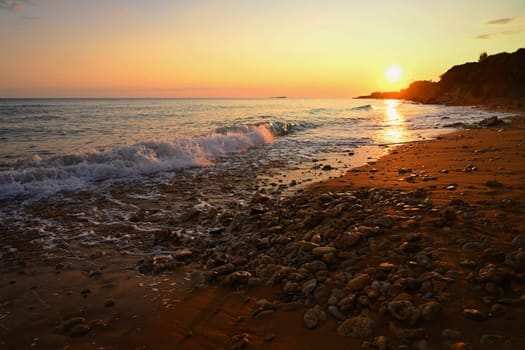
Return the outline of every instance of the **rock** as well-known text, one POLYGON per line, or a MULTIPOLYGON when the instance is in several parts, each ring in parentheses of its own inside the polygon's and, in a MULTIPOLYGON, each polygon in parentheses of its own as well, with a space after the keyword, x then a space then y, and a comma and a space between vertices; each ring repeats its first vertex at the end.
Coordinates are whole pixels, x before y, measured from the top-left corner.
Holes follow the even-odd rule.
POLYGON ((347 319, 339 326, 337 330, 339 335, 345 337, 364 338, 369 337, 373 334, 375 322, 365 313, 355 317, 347 319))
POLYGON ((346 288, 348 288, 351 292, 358 291, 362 289, 367 285, 370 283, 371 279, 369 275, 367 274, 360 273, 356 275, 346 284, 346 288))
POLYGON ((380 295, 386 296, 390 292, 391 286, 392 286, 390 282, 384 281, 373 281, 371 284, 371 288, 372 290, 380 295))
POLYGON ((483 313, 479 310, 474 308, 468 308, 463 310, 463 315, 468 319, 476 321, 483 321, 487 320, 488 316, 483 313))
POLYGON ((480 337, 480 344, 483 345, 492 345, 503 342, 504 338, 503 336, 494 334, 485 334, 480 337))
POLYGON ((336 248, 327 246, 323 246, 321 247, 316 247, 312 249, 312 253, 316 256, 321 257, 326 254, 336 253, 336 248))
POLYGON ((247 283, 247 282, 251 276, 251 273, 247 271, 236 271, 226 276, 221 282, 222 285, 231 285, 231 286, 239 284, 243 284, 247 283))
POLYGON ((241 350, 245 348, 249 343, 249 334, 245 333, 241 333, 243 334, 238 334, 231 337, 230 340, 231 349, 234 350, 241 350))
POLYGON ((482 268, 478 272, 478 279, 483 282, 492 282, 498 285, 503 283, 506 279, 507 275, 504 269, 500 268, 493 264, 488 264, 482 268))
POLYGON ((87 334, 90 330, 91 329, 88 324, 82 323, 78 323, 71 327, 70 332, 69 332, 71 336, 76 337, 81 336, 87 334))
POLYGON ((91 278, 98 276, 102 274, 102 271, 100 270, 91 270, 90 272, 89 270, 88 277, 91 278))
POLYGON ((424 328, 405 329, 401 328, 393 327, 391 326, 394 330, 396 337, 402 341, 402 342, 410 344, 422 339, 426 338, 426 332, 424 328))
POLYGON ((440 303, 435 301, 431 301, 426 303, 419 306, 419 308, 421 315, 422 319, 426 321, 431 321, 435 320, 441 311, 442 308, 440 303))
POLYGON ((351 232, 346 232, 337 237, 333 242, 334 246, 338 249, 345 250, 349 249, 354 246, 360 241, 361 237, 359 234, 351 232))
POLYGON ((326 270, 327 268, 327 264, 319 260, 316 260, 314 261, 303 264, 303 267, 312 272, 317 272, 321 270, 326 270))
POLYGON ((329 305, 328 308, 328 312, 335 318, 341 321, 345 320, 346 318, 345 314, 336 306, 334 305, 329 305))
POLYGON ((365 237, 372 237, 380 233, 381 229, 377 226, 373 227, 365 226, 358 226, 356 229, 357 232, 361 235, 365 237))
POLYGON ((276 334, 274 333, 269 333, 264 336, 264 341, 269 342, 273 341, 276 337, 276 334))
POLYGON ((473 348, 468 344, 464 342, 456 342, 451 345, 449 349, 452 350, 469 350, 473 348))
POLYGON ((391 228, 393 225, 395 221, 395 218, 387 215, 388 216, 383 216, 379 218, 374 219, 373 222, 374 225, 381 226, 387 228, 391 228))
POLYGON ((297 247, 301 250, 306 252, 310 252, 315 248, 319 246, 319 245, 313 242, 304 240, 300 240, 302 241, 297 242, 297 247))
POLYGON ((421 249, 421 245, 419 244, 418 243, 405 241, 400 245, 399 250, 404 253, 407 254, 415 253, 420 251, 421 249))
POLYGON ((176 260, 183 260, 190 257, 193 253, 190 249, 182 249, 175 251, 172 255, 172 257, 176 260))
POLYGON ((61 324, 56 328, 59 333, 66 333, 70 331, 73 327, 79 324, 85 324, 87 320, 83 317, 73 317, 61 323, 61 324))
POLYGON ((301 291, 301 287, 299 283, 292 281, 287 281, 283 287, 283 292, 290 295, 297 295, 301 291))
POLYGON ((220 266, 216 267, 211 270, 212 272, 218 275, 224 275, 233 272, 235 269, 235 265, 234 265, 231 263, 227 263, 220 266))
POLYGON ((497 317, 502 315, 505 314, 506 310, 505 306, 501 305, 503 304, 496 303, 492 305, 491 306, 489 316, 492 317, 497 317))
POLYGON ((305 324, 308 329, 312 329, 316 328, 322 323, 327 320, 326 319, 326 314, 321 307, 322 306, 317 305, 312 308, 307 310, 304 314, 303 319, 305 324))
POLYGON ((462 336, 462 334, 460 330, 454 329, 444 329, 441 334, 442 336, 443 337, 449 340, 458 341, 462 336))
POLYGON ((304 283, 303 284, 301 288, 302 293, 306 296, 309 296, 314 290, 317 286, 318 282, 316 278, 309 280, 304 283))
POLYGON ((480 242, 474 241, 469 241, 471 242, 466 242, 466 243, 462 245, 462 250, 465 251, 478 251, 484 249, 484 244, 480 242))
POLYGON ((506 123, 504 121, 500 119, 496 116, 491 116, 493 117, 486 118, 482 120, 478 123, 480 127, 484 127, 487 128, 499 126, 503 125, 506 123))
POLYGON ((388 304, 388 309, 390 313, 396 320, 403 321, 407 321, 410 325, 414 325, 418 320, 420 316, 420 312, 410 301, 406 300, 394 300, 388 304))
POLYGON ((383 262, 379 264, 379 269, 385 272, 390 273, 393 269, 395 266, 394 264, 387 262, 383 262))
POLYGON ((384 336, 379 336, 373 339, 372 345, 379 350, 388 350, 388 342, 386 337, 384 336))
POLYGON ((112 298, 107 300, 106 301, 104 304, 104 306, 110 308, 108 307, 113 307, 115 304, 115 299, 112 298))

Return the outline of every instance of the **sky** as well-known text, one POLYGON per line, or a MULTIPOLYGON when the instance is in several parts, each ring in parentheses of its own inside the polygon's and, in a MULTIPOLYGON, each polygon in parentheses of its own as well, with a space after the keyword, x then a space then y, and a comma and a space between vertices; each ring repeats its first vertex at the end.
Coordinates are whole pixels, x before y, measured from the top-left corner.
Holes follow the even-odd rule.
POLYGON ((435 80, 451 66, 478 59, 480 53, 512 52, 525 45, 525 0, 210 0, 0 0, 0 98, 21 97, 265 97, 276 96, 303 97, 352 97, 374 91, 399 90, 415 80, 435 80), (402 73, 400 81, 392 82, 385 77, 385 70, 392 65, 400 66, 402 73))

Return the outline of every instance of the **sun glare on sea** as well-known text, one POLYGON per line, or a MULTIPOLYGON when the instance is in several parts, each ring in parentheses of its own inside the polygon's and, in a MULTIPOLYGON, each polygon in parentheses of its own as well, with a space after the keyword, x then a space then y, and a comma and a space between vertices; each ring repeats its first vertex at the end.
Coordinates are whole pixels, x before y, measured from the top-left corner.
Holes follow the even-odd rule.
POLYGON ((390 83, 396 83, 400 81, 402 76, 402 70, 400 66, 396 65, 392 65, 388 67, 387 67, 385 71, 385 76, 390 83))

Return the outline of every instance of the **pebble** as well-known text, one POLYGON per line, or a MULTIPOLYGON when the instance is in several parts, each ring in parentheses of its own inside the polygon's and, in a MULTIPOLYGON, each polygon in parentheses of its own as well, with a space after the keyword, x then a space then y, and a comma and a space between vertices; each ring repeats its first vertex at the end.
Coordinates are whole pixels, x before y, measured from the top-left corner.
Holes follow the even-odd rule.
POLYGON ((328 308, 328 312, 335 318, 341 321, 344 321, 346 318, 346 316, 337 306, 333 305, 329 305, 328 308))
POLYGON ((322 306, 317 305, 310 309, 309 309, 304 313, 303 318, 305 324, 308 329, 312 329, 316 328, 322 323, 327 320, 326 319, 326 314, 321 307, 322 306))
POLYGON ((231 337, 230 340, 231 347, 229 347, 233 350, 241 350, 245 348, 249 343, 249 334, 247 333, 241 333, 243 334, 238 334, 231 337))
POLYGON ((82 323, 81 323, 74 325, 70 330, 70 335, 74 337, 82 336, 83 335, 87 334, 90 330, 90 329, 89 325, 82 323))
POLYGON ((492 334, 485 334, 480 337, 480 344, 483 345, 493 345, 499 343, 501 343, 504 339, 504 337, 500 335, 492 334))
POLYGON ((360 290, 370 283, 371 279, 369 275, 367 274, 360 273, 355 276, 346 284, 346 288, 348 288, 351 292, 360 290))
POLYGON ((420 312, 410 301, 406 300, 394 300, 388 304, 388 309, 392 317, 393 317, 397 320, 402 321, 407 321, 410 325, 414 325, 418 320, 420 316, 420 312))
POLYGON ((476 321, 483 321, 487 320, 488 316, 483 313, 479 310, 474 308, 468 308, 463 310, 463 315, 468 319, 476 321))
POLYGON ((226 276, 221 282, 222 285, 230 285, 245 284, 250 279, 251 275, 251 273, 247 271, 236 271, 226 276))
POLYGON ((312 249, 312 253, 316 256, 321 257, 327 254, 335 253, 337 250, 336 248, 327 246, 322 246, 324 247, 316 247, 312 249))
POLYGON ((302 293, 306 296, 309 296, 314 290, 317 287, 318 283, 317 279, 314 278, 309 280, 304 283, 303 284, 301 288, 302 293))
POLYGON ((419 306, 419 311, 420 309, 422 319, 426 320, 427 321, 432 321, 436 319, 441 311, 441 304, 435 301, 431 301, 426 303, 419 306))
POLYGON ((373 334, 375 323, 368 315, 367 313, 363 313, 356 317, 351 318, 347 319, 338 327, 337 331, 340 336, 358 338, 364 338, 369 337, 373 334))

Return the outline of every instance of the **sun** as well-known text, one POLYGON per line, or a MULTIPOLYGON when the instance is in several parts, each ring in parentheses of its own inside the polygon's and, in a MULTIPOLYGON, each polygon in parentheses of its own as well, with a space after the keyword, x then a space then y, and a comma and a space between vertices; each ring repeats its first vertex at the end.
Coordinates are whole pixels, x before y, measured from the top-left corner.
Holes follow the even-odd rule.
POLYGON ((392 65, 388 67, 387 67, 385 71, 385 76, 390 83, 396 83, 400 81, 402 76, 402 70, 400 66, 396 65, 392 65))

